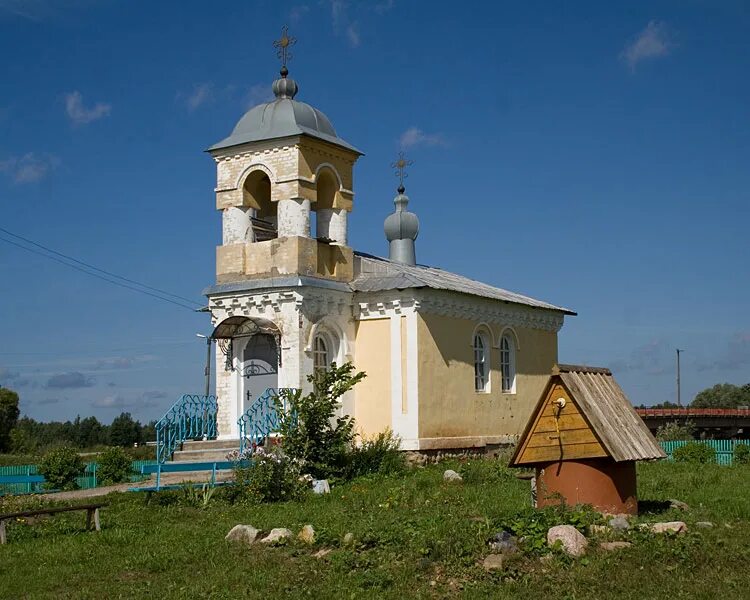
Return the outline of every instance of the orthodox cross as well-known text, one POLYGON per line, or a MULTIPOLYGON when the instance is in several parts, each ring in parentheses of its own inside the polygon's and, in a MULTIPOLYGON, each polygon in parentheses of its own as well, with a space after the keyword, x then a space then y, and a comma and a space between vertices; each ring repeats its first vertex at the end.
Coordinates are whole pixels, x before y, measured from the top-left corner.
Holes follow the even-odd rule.
POLYGON ((407 167, 412 165, 413 161, 406 158, 404 155, 403 151, 400 151, 397 160, 391 165, 396 171, 396 175, 399 179, 400 184, 399 188, 399 192, 403 194, 404 184, 404 178, 408 177, 408 174, 405 172, 407 167))
POLYGON ((277 54, 278 58, 282 60, 282 69, 286 69, 287 61, 292 58, 292 54, 289 50, 290 47, 296 43, 296 38, 288 36, 288 26, 284 25, 282 29, 282 34, 279 40, 273 41, 273 46, 278 49, 277 54))

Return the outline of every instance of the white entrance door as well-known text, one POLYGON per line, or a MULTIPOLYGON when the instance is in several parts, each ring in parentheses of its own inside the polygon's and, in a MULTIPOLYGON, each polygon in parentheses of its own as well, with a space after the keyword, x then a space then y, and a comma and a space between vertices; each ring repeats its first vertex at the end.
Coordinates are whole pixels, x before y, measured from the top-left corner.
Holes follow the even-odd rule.
POLYGON ((241 407, 241 414, 248 410, 257 399, 269 388, 278 388, 278 364, 279 360, 278 345, 275 336, 267 334, 256 334, 249 337, 242 351, 240 366, 240 383, 239 388, 241 395, 239 406, 241 407))

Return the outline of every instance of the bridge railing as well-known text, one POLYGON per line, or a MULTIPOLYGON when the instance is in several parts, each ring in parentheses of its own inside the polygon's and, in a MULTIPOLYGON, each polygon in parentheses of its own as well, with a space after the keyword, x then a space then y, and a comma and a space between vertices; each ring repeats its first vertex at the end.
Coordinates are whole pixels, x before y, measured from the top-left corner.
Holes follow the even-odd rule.
POLYGON ((644 417, 750 417, 750 409, 703 408, 693 408, 687 407, 685 408, 637 408, 636 411, 639 416, 644 417))

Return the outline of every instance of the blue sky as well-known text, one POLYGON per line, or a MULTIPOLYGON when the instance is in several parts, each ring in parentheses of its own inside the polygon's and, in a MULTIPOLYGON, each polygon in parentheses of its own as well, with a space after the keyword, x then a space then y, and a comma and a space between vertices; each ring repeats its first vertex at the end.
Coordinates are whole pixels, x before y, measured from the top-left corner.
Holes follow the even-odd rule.
MULTIPOLYGON (((214 248, 220 240, 220 216, 214 209, 214 165, 203 149, 226 136, 248 107, 267 99, 279 66, 272 43, 286 22, 298 40, 289 69, 301 88, 298 98, 326 112, 342 137, 365 152, 355 170, 355 209, 350 221, 350 242, 360 251, 387 253, 381 223, 390 211, 397 182, 389 165, 401 147, 415 161, 406 183, 411 205, 422 221, 417 260, 577 310, 560 333, 560 361, 610 366, 634 404, 675 400, 675 347, 683 348, 683 400, 718 382, 744 383, 750 380, 750 341, 748 243, 750 164, 750 6, 742 2, 499 2, 458 9, 455 2, 370 2, 318 1, 233 3, 66 0, 0 0, 0 211, 0 227, 107 270, 201 303, 200 291, 214 280, 214 248)), ((106 283, 0 241, 0 383, 20 392, 23 412, 42 420, 94 414, 107 422, 124 409, 143 419, 158 418, 180 393, 202 391, 205 344, 194 335, 210 331, 207 316, 106 283)))

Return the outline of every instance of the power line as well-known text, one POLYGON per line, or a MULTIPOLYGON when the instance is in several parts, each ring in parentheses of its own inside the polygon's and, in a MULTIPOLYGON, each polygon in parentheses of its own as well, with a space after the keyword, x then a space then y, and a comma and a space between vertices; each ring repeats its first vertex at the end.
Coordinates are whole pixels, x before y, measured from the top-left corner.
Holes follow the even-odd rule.
POLYGON ((201 304, 189 299, 139 282, 116 274, 97 267, 68 255, 62 253, 29 239, 14 233, 4 228, 0 227, 0 231, 25 242, 31 244, 48 252, 98 272, 158 293, 164 295, 186 301, 201 307, 201 304))
MULTIPOLYGON (((189 310, 195 312, 195 307, 147 291, 103 276, 55 257, 25 246, 14 241, 4 238, 0 236, 0 240, 27 251, 49 259, 112 284, 121 287, 132 290, 175 305, 180 306, 189 310)), ((199 307, 199 303, 188 300, 199 307)), ((0 228, 1 232, 6 230, 0 228)), ((136 282, 136 285, 142 285, 136 282)), ((176 295, 168 294, 174 296, 176 295)))

